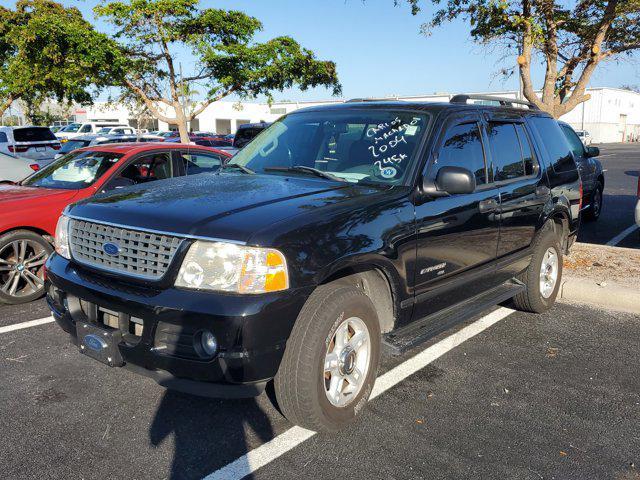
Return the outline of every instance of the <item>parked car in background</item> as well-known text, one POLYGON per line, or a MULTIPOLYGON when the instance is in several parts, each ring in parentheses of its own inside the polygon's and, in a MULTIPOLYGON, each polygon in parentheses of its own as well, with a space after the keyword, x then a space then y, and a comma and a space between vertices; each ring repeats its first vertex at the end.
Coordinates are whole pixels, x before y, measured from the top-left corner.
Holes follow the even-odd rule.
MULTIPOLYGON (((199 145, 203 146, 220 147, 232 147, 232 143, 223 136, 200 136, 192 134, 189 137, 190 142, 199 145)), ((179 136, 175 137, 169 137, 164 140, 167 142, 173 143, 182 142, 179 136)))
MULTIPOLYGON (((314 431, 333 431, 347 426, 362 412, 375 385, 382 349, 399 355, 509 298, 517 309, 540 314, 553 306, 561 284, 563 257, 577 236, 581 196, 580 179, 573 156, 556 120, 536 107, 506 108, 516 100, 500 99, 501 107, 467 104, 468 99, 495 101, 491 96, 454 96, 450 103, 406 102, 358 102, 306 108, 284 116, 235 156, 221 175, 176 179, 154 189, 141 187, 73 204, 58 221, 56 252, 47 263, 47 301, 58 324, 85 355, 112 367, 127 367, 170 388, 206 396, 237 397, 257 396, 269 385, 284 416, 293 423, 314 431)), ((111 381, 113 370, 103 373, 111 381)))
POLYGON ((62 126, 51 126, 49 127, 52 132, 53 133, 55 134, 57 132, 64 127, 62 126))
POLYGON ((582 207, 583 217, 587 220, 597 220, 601 215, 603 203, 603 194, 605 183, 604 171, 601 162, 596 157, 600 155, 600 151, 597 147, 587 146, 583 144, 581 140, 571 126, 565 122, 559 121, 561 129, 570 145, 581 177, 583 188, 583 198, 582 207))
POLYGON ((62 144, 62 148, 56 158, 59 158, 64 155, 80 148, 99 145, 120 143, 143 142, 160 142, 164 140, 162 137, 158 137, 145 135, 109 135, 94 134, 90 135, 86 135, 73 138, 62 144))
POLYGON ((85 122, 83 123, 73 123, 66 126, 56 133, 56 135, 61 141, 65 142, 72 138, 88 134, 96 134, 100 129, 108 127, 128 127, 128 125, 111 122, 85 122))
POLYGON ((25 303, 43 295, 44 262, 52 251, 52 243, 57 219, 68 204, 96 194, 139 184, 146 184, 169 178, 217 171, 230 157, 229 153, 191 145, 153 143, 142 144, 102 145, 76 150, 35 173, 25 180, 16 184, 0 184, 0 303, 25 303))
POLYGON ((234 136, 233 141, 233 146, 238 149, 240 149, 247 145, 254 138, 271 124, 270 122, 262 122, 258 123, 243 124, 239 126, 234 136))
POLYGON ((591 145, 592 141, 592 138, 588 131, 584 130, 575 130, 576 134, 584 145, 587 146, 591 145))
POLYGON ((38 168, 38 166, 32 167, 33 163, 33 160, 28 159, 2 153, 0 153, 0 182, 7 181, 15 182, 21 180, 34 173, 38 168))
POLYGON ((118 126, 114 127, 106 126, 105 127, 99 128, 96 133, 98 135, 138 135, 135 129, 131 127, 127 126, 118 126))
POLYGON ((48 127, 29 126, 13 127, 2 126, 0 129, 0 152, 12 155, 17 155, 34 161, 43 164, 50 162, 61 149, 61 143, 51 131, 48 127))

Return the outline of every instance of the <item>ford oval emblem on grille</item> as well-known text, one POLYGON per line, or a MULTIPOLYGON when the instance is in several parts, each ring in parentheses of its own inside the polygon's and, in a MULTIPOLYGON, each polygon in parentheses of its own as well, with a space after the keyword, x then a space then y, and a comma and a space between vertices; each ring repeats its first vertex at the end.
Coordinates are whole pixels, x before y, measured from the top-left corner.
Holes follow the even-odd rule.
POLYGON ((117 256, 120 252, 120 248, 117 244, 109 242, 110 243, 104 243, 102 247, 102 250, 108 255, 113 256, 117 256))
POLYGON ((107 343, 103 339, 98 336, 93 334, 89 334, 84 337, 84 344, 89 348, 94 351, 99 352, 107 347, 107 343))

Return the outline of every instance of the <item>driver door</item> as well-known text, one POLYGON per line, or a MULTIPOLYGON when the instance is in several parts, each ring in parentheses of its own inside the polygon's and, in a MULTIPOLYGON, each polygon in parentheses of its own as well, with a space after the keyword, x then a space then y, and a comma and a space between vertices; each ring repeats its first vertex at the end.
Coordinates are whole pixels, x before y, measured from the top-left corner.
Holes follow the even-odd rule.
POLYGON ((415 276, 415 303, 413 318, 419 319, 486 290, 495 280, 495 261, 499 236, 499 190, 493 183, 492 173, 487 165, 483 123, 478 113, 474 113, 458 114, 448 119, 433 150, 424 174, 427 179, 435 180, 439 169, 445 166, 463 167, 471 171, 476 177, 476 190, 470 194, 460 194, 430 199, 416 207, 417 249, 415 276))

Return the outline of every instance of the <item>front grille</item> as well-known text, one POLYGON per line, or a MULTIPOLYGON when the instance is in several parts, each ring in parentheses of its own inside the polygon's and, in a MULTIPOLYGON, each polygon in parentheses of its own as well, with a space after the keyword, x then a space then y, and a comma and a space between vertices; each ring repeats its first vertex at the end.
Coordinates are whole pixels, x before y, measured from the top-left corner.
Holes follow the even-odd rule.
POLYGON ((149 280, 158 280, 166 273, 177 250, 183 240, 182 238, 135 230, 107 225, 75 219, 71 219, 69 228, 71 253, 74 259, 82 264, 112 272, 121 273, 149 280), (120 249, 116 255, 110 255, 105 252, 103 246, 108 243, 114 244, 120 249))

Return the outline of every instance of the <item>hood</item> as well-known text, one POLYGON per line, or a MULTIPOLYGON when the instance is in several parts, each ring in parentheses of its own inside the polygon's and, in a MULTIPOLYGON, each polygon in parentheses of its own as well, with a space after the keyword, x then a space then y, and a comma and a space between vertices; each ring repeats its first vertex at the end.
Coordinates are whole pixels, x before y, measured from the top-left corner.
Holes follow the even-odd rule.
POLYGON ((116 193, 94 196, 73 206, 70 215, 96 221, 186 235, 218 238, 246 242, 254 232, 292 216, 310 212, 322 207, 355 199, 368 193, 373 188, 320 179, 271 175, 254 175, 227 172, 218 174, 204 174, 148 183, 116 193))
POLYGON ((24 202, 29 202, 30 204, 39 200, 45 203, 52 201, 65 200, 69 201, 78 194, 77 190, 52 189, 8 184, 0 185, 0 203, 5 206, 9 203, 19 203, 24 205, 24 202))

